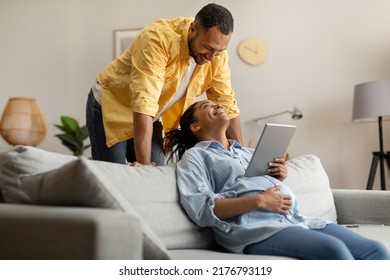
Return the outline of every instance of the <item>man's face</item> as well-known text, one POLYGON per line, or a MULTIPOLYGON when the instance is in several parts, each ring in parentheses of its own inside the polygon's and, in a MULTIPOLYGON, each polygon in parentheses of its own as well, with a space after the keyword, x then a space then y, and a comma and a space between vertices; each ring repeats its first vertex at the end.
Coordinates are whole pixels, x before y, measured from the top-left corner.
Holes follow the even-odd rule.
POLYGON ((197 64, 201 65, 213 60, 223 51, 227 49, 232 33, 225 35, 219 31, 219 28, 215 26, 216 27, 209 28, 207 31, 202 28, 196 28, 195 23, 192 23, 189 32, 189 50, 190 54, 194 59, 197 64))

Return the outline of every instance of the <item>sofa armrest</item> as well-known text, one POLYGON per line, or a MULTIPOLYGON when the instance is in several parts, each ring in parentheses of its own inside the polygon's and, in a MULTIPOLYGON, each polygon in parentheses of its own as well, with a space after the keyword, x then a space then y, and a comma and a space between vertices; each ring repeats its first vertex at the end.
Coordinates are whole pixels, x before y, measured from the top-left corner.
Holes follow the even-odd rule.
POLYGON ((390 192, 385 191, 367 190, 332 189, 337 215, 337 221, 341 224, 379 224, 390 225, 390 192))
POLYGON ((0 259, 23 259, 27 260, 36 259, 69 259, 142 259, 142 232, 138 218, 119 211, 95 208, 58 207, 25 205, 7 204, 0 203, 0 259))

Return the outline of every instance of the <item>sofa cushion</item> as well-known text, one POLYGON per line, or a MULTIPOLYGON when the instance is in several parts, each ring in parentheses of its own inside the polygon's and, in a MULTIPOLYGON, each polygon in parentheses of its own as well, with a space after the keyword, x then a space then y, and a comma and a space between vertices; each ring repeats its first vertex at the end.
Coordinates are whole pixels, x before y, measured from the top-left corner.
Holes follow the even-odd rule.
MULTIPOLYGON (((43 205, 70 206, 81 206, 119 209, 134 216, 138 216, 135 211, 122 195, 113 185, 113 182, 108 178, 88 160, 83 158, 79 158, 59 168, 43 173, 32 175, 19 175, 19 185, 33 203, 43 205)), ((169 255, 165 247, 159 239, 149 227, 140 218, 143 235, 143 251, 145 259, 170 259, 169 255)))
POLYGON ((288 169, 288 176, 284 182, 289 185, 297 197, 299 206, 300 212, 305 215, 324 219, 325 220, 336 222, 337 218, 336 210, 331 189, 330 186, 328 177, 318 157, 314 155, 309 154, 295 157, 287 161, 286 165, 288 169))
POLYGON ((227 260, 251 261, 268 260, 266 261, 273 260, 294 260, 293 258, 281 256, 262 255, 242 254, 239 255, 227 252, 219 251, 204 249, 190 249, 182 250, 169 250, 173 260, 218 260, 221 262, 227 260))
POLYGON ((370 239, 375 240, 380 242, 390 250, 390 227, 389 225, 373 224, 362 224, 360 225, 352 225, 350 229, 363 236, 370 239))

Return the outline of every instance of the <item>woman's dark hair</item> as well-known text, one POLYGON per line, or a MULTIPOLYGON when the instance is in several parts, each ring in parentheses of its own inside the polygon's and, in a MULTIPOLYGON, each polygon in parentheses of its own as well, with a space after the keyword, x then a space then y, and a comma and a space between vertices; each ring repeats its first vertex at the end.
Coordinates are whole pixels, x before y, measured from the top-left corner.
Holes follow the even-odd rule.
POLYGON ((222 6, 213 3, 205 6, 196 14, 195 18, 195 22, 197 27, 206 29, 207 30, 212 27, 218 26, 222 34, 227 35, 233 32, 234 26, 234 22, 233 18, 231 14, 227 9, 222 6))
POLYGON ((180 119, 180 128, 171 130, 164 136, 164 149, 168 156, 168 162, 172 160, 175 155, 177 157, 177 161, 181 159, 185 151, 195 146, 199 141, 196 137, 192 132, 189 126, 196 121, 194 116, 195 110, 195 106, 198 102, 191 104, 183 114, 180 119))

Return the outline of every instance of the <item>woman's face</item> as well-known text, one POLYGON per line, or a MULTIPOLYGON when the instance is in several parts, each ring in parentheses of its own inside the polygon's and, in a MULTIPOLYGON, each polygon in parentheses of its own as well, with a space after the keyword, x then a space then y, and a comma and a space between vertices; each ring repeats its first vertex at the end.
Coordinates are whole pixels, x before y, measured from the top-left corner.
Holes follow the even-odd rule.
POLYGON ((195 122, 191 125, 191 129, 194 133, 197 132, 201 132, 206 134, 209 132, 217 132, 221 130, 226 130, 230 122, 230 119, 228 115, 226 110, 220 105, 212 101, 208 100, 198 102, 195 106, 195 113, 194 111, 195 122))

